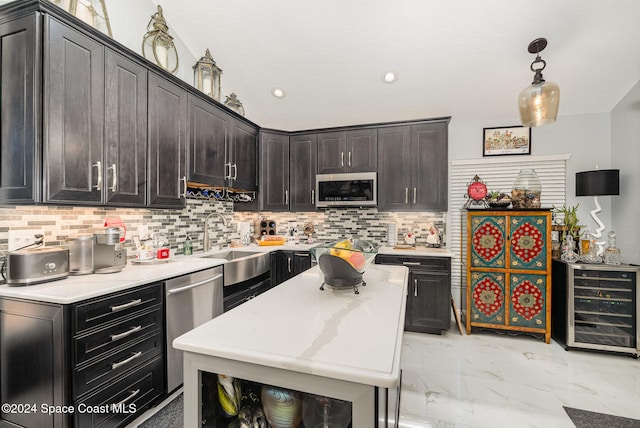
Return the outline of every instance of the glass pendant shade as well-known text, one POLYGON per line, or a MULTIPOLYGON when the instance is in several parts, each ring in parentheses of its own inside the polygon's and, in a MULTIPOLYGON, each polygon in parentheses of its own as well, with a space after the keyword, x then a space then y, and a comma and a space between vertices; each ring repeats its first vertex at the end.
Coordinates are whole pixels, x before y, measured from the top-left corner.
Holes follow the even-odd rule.
POLYGON ((534 74, 534 78, 532 84, 521 91, 519 95, 518 102, 522 125, 526 127, 532 127, 544 125, 555 122, 557 117, 560 95, 559 86, 554 83, 545 81, 542 72, 546 66, 546 62, 540 57, 540 53, 547 45, 547 40, 544 38, 539 38, 532 41, 528 47, 528 52, 532 54, 536 54, 536 59, 530 64, 530 69, 534 74))
POLYGON ((560 90, 558 85, 554 83, 544 81, 540 83, 535 83, 523 89, 519 96, 519 108, 522 125, 528 127, 532 127, 544 125, 555 122, 558 111, 560 95, 560 90))
POLYGON ((55 4, 91 26, 112 37, 113 37, 105 3, 104 0, 50 0, 55 4))
POLYGON ((162 9, 159 5, 158 10, 151 18, 147 27, 148 32, 144 35, 142 45, 143 56, 171 73, 175 73, 178 67, 178 56, 176 48, 173 42, 173 37, 168 34, 168 27, 162 13, 162 9))

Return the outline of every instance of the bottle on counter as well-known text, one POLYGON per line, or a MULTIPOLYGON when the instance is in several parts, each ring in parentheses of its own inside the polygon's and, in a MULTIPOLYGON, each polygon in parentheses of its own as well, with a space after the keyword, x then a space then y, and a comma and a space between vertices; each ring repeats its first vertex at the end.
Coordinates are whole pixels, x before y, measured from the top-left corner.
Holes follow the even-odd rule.
POLYGON ((183 244, 183 254, 186 255, 192 255, 193 251, 193 245, 191 239, 190 241, 190 237, 187 236, 187 237, 183 244))

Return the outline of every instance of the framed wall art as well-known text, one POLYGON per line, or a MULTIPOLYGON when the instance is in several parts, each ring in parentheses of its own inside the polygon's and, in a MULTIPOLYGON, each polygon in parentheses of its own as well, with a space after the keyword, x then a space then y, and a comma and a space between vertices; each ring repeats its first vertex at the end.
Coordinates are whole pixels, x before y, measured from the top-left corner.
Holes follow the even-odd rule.
POLYGON ((483 128, 483 156, 518 155, 531 155, 531 128, 519 126, 505 127, 483 128))

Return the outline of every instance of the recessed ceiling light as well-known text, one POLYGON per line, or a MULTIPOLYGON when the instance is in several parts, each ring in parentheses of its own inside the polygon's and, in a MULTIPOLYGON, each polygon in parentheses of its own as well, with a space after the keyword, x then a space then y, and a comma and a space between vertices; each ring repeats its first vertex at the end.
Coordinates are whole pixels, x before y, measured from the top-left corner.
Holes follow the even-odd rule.
POLYGON ((394 71, 387 71, 382 74, 382 81, 385 83, 391 83, 395 82, 398 78, 398 73, 394 71))
POLYGON ((272 95, 277 98, 283 98, 286 96, 286 92, 283 89, 275 87, 271 89, 271 91, 272 95))

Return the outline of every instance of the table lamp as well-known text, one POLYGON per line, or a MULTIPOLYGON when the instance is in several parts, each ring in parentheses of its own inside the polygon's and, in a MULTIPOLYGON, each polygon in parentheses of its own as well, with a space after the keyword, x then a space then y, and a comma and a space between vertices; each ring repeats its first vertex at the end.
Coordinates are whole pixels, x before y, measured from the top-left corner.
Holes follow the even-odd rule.
MULTIPOLYGON (((581 172, 576 173, 576 196, 593 196, 596 208, 590 212, 591 216, 599 226, 593 235, 597 239, 601 239, 605 226, 597 216, 602 210, 598 200, 598 196, 615 195, 619 195, 619 169, 607 169, 605 170, 597 170, 581 172)), ((604 248, 605 240, 595 242, 598 248, 597 255, 602 256, 604 252, 604 248)))

